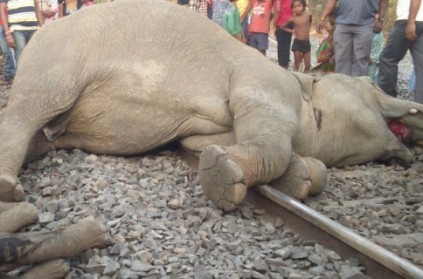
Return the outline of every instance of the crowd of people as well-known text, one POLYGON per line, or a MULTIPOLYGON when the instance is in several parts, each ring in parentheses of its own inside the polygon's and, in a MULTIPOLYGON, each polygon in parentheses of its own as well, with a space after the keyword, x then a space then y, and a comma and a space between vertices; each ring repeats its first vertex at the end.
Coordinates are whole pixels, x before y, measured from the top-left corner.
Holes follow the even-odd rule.
POLYGON ((25 46, 37 30, 44 25, 61 17, 68 15, 81 8, 93 5, 96 0, 76 0, 72 1, 60 0, 0 0, 0 45, 4 61, 4 75, 3 82, 9 85, 13 82, 18 62, 21 54, 25 46))
MULTIPOLYGON (((308 10, 306 0, 177 0, 179 4, 184 5, 212 20, 230 33, 234 38, 256 49, 265 55, 268 47, 270 29, 274 30, 277 43, 278 64, 282 67, 288 69, 291 50, 294 55, 293 71, 300 71, 300 65, 304 64, 304 71, 334 72, 357 77, 368 75, 390 96, 397 96, 398 65, 409 49, 413 59, 415 79, 415 101, 423 104, 423 9, 422 0, 397 0, 397 18, 385 45, 382 31, 389 0, 327 0, 316 26, 318 31, 326 30, 326 34, 316 53, 318 65, 311 68, 310 30, 312 25, 312 17, 308 10)), ((16 66, 23 49, 37 29, 48 23, 84 7, 94 4, 96 0, 0 0, 0 45, 4 60, 4 82, 12 84, 16 71, 16 66)))
POLYGON ((203 13, 238 39, 265 54, 268 47, 268 38, 270 30, 274 30, 277 43, 278 62, 280 66, 288 69, 290 61, 290 51, 294 54, 293 71, 300 71, 300 65, 304 64, 304 71, 334 72, 356 77, 369 75, 387 94, 397 97, 398 65, 409 49, 413 58, 415 81, 414 89, 415 93, 414 101, 423 103, 423 9, 422 0, 397 0, 397 18, 385 46, 383 34, 384 20, 387 13, 389 0, 326 0, 321 16, 316 25, 318 33, 326 29, 326 33, 316 53, 316 57, 319 64, 311 69, 311 49, 309 36, 312 24, 312 17, 308 10, 306 0, 178 0, 178 4, 188 4, 191 9, 201 12, 200 6, 207 12, 203 13))

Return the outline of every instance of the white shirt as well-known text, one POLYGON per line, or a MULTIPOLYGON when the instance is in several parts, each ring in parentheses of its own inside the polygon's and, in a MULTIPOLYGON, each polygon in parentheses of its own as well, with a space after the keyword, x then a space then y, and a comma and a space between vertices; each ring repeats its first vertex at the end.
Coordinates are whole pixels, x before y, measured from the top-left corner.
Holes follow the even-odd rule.
MULTIPOLYGON (((411 0, 398 0, 397 5, 397 20, 408 20, 409 11, 410 5, 411 0)), ((416 17, 416 21, 423 21, 423 2, 420 6, 419 10, 416 17)))

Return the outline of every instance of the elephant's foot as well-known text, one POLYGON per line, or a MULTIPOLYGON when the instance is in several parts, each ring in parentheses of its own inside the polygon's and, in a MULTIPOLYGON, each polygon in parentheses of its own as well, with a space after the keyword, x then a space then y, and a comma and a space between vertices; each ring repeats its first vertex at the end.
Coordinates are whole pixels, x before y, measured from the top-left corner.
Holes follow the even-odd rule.
POLYGON ((242 169, 236 162, 231 159, 224 149, 216 145, 211 145, 204 148, 199 160, 200 182, 205 193, 209 199, 213 201, 216 206, 226 211, 232 210, 244 200, 247 192, 247 187, 242 182, 244 177, 242 169))
POLYGON ((0 175, 0 201, 4 201, 8 202, 17 201, 15 202, 22 201, 24 198, 24 191, 22 185, 21 185, 17 183, 16 179, 8 175, 2 174, 4 175, 0 175))
POLYGON ((29 224, 36 222, 38 218, 38 210, 32 205, 26 202, 20 202, 16 203, 8 202, 0 202, 0 233, 12 233, 17 231, 23 227, 29 224))
POLYGON ((271 185, 280 191, 301 200, 303 200, 310 195, 320 194, 327 181, 327 168, 322 162, 316 159, 308 157, 303 158, 293 153, 289 166, 283 175, 279 178, 271 182, 271 185))
POLYGON ((20 277, 17 278, 22 279, 33 279, 37 278, 50 279, 59 279, 64 278, 70 272, 70 267, 68 263, 61 259, 56 260, 48 261, 38 265, 36 265, 27 271, 20 277))

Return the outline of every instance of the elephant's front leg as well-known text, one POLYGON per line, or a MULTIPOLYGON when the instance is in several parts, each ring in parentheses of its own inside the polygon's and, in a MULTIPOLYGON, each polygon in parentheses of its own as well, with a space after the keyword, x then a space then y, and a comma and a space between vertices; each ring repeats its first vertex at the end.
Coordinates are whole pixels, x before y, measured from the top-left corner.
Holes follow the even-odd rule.
POLYGON ((226 211, 233 209, 244 200, 248 188, 259 184, 268 183, 283 174, 289 164, 292 150, 291 140, 297 126, 296 114, 288 108, 281 109, 271 106, 265 107, 258 105, 253 105, 244 115, 235 115, 234 129, 236 144, 229 146, 210 145, 204 148, 200 156, 199 166, 200 172, 200 181, 206 195, 220 208, 226 211))
MULTIPOLYGON (((22 163, 17 159, 24 155, 25 161, 31 161, 37 158, 53 149, 54 145, 46 139, 46 136, 39 130, 32 138, 26 148, 22 145, 19 150, 17 145, 12 148, 6 148, 6 150, 1 151, 2 162, 0 162, 0 201, 22 201, 24 198, 24 191, 22 185, 17 181, 16 175, 22 163)), ((26 136, 23 134, 20 140, 16 139, 14 140, 15 144, 22 143, 26 136)), ((6 146, 0 145, 0 150, 6 146)))
POLYGON ((16 176, 25 156, 27 146, 29 141, 28 132, 28 126, 26 126, 24 114, 18 115, 10 109, 8 104, 6 111, 1 114, 0 125, 0 201, 23 201, 24 193, 22 186, 18 182, 16 176))
MULTIPOLYGON (((24 81, 16 80, 12 88, 9 101, 7 106, 0 116, 0 200, 5 201, 21 201, 24 197, 24 193, 17 180, 17 174, 21 166, 27 156, 27 152, 30 148, 31 141, 36 133, 54 118, 72 107, 78 96, 78 89, 68 90, 70 93, 65 92, 67 87, 59 78, 57 81, 57 86, 48 82, 48 89, 46 84, 39 81, 41 79, 32 79, 24 81)), ((21 73, 21 77, 25 76, 25 72, 21 73)))
POLYGON ((0 125, 0 197, 0 201, 22 201, 24 198, 24 191, 22 186, 17 179, 17 174, 27 154, 27 150, 33 150, 31 137, 34 133, 33 129, 28 128, 23 124, 25 120, 21 120, 21 122, 19 123, 12 124, 12 122, 3 121, 0 125))
POLYGON ((5 202, 0 202, 0 233, 12 233, 17 231, 27 225, 35 222, 38 218, 38 212, 36 208, 32 205, 28 203, 24 202, 15 203, 5 202))
POLYGON ((293 153, 291 157, 290 163, 287 169, 282 176, 276 179, 270 183, 273 187, 282 192, 301 200, 303 200, 310 195, 316 195, 321 193, 327 182, 328 174, 326 166, 320 161, 314 158, 306 157, 301 157, 293 153))

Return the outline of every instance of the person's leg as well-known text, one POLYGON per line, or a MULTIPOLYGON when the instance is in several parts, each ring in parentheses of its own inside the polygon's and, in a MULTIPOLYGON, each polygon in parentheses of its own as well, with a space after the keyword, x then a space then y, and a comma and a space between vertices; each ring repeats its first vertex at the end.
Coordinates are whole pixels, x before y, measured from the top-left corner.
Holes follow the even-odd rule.
POLYGON ((8 80, 13 79, 16 73, 15 63, 12 51, 8 46, 4 31, 4 27, 0 25, 0 47, 3 54, 4 62, 4 76, 6 80, 8 80))
POLYGON ((292 52, 294 52, 294 65, 293 69, 296 73, 297 72, 299 71, 299 67, 302 60, 302 55, 300 51, 296 50, 292 52))
POLYGON ((3 53, 4 58, 5 62, 4 67, 4 75, 6 80, 11 81, 15 77, 16 73, 16 69, 14 56, 12 50, 9 49, 6 53, 3 53))
POLYGON ((247 17, 242 21, 241 25, 242 23, 242 30, 245 41, 248 43, 248 19, 247 17))
POLYGON ((256 33, 257 47, 260 52, 264 55, 266 55, 266 52, 268 48, 268 34, 266 33, 256 33))
POLYGON ((9 50, 9 49, 5 35, 4 30, 4 29, 3 25, 0 25, 0 47, 3 54, 9 50))
POLYGON ((333 40, 335 57, 335 69, 336 73, 341 73, 347 75, 352 75, 352 35, 350 29, 351 27, 347 25, 338 24, 335 31, 333 40))
POLYGON ((309 52, 305 53, 303 53, 304 67, 304 72, 306 73, 310 71, 311 65, 311 53, 309 52))
POLYGON ((248 45, 256 49, 258 49, 258 43, 256 37, 256 33, 251 33, 249 34, 248 45))
POLYGON ((352 66, 352 70, 351 75, 356 77, 361 76, 365 76, 368 70, 373 39, 373 22, 372 24, 361 26, 356 26, 352 27, 354 33, 353 42, 353 57, 354 57, 352 66))
POLYGON ((423 104, 423 22, 416 22, 416 31, 417 37, 415 41, 411 45, 410 49, 413 59, 413 63, 415 68, 416 78, 416 83, 414 97, 414 101, 423 104))
POLYGON ((207 16, 211 21, 212 17, 213 10, 211 5, 207 3, 207 16))
POLYGON ((19 58, 27 42, 26 36, 24 32, 15 30, 12 34, 13 34, 13 37, 15 45, 14 52, 16 64, 17 67, 19 59, 19 58))
POLYGON ((26 44, 28 43, 34 34, 35 34, 36 30, 27 30, 29 31, 25 31, 26 40, 26 44))
POLYGON ((288 32, 286 32, 277 27, 276 31, 275 33, 278 45, 277 49, 278 59, 278 64, 282 67, 286 69, 288 68, 289 64, 291 40, 292 40, 292 34, 288 32))
POLYGON ((390 33, 389 37, 385 46, 380 56, 379 64, 378 83, 379 87, 390 96, 397 97, 398 63, 402 60, 410 46, 411 42, 405 38, 405 30, 407 22, 405 20, 401 20, 396 22, 393 27, 390 33))

